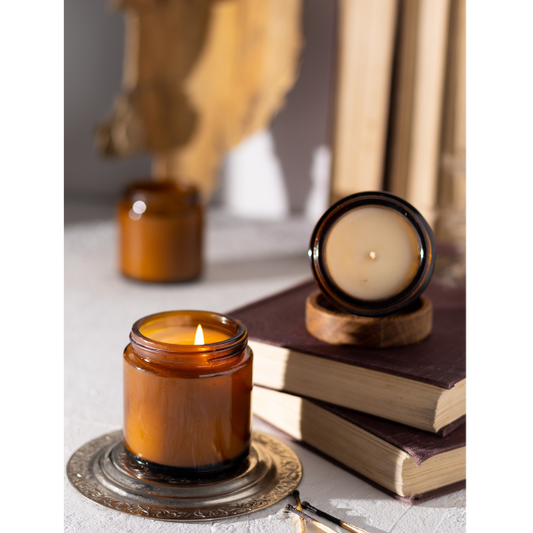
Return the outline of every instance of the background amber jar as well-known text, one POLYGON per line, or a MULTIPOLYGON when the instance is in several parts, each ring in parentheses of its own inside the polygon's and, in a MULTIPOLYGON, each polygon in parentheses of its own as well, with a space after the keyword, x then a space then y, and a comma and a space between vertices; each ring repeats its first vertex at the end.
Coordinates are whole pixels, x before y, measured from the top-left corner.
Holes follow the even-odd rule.
POLYGON ((129 455, 139 462, 180 475, 191 477, 224 473, 238 466, 248 456, 251 434, 252 352, 248 346, 247 330, 240 322, 216 313, 197 311, 170 311, 147 316, 134 323, 130 336, 131 343, 124 350, 124 445, 129 455), (198 324, 202 325, 206 344, 194 345, 194 334, 198 324))
POLYGON ((194 279, 200 275, 202 267, 203 212, 197 189, 169 182, 139 182, 128 187, 119 203, 118 212, 120 239, 120 269, 125 276, 144 281, 161 282, 184 281, 194 279))

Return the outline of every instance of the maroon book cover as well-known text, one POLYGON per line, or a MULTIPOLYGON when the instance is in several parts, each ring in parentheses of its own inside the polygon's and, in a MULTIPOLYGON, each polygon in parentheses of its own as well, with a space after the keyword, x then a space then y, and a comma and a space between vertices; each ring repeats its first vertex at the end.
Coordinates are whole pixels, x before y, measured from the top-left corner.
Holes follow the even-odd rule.
POLYGON ((433 306, 433 329, 428 338, 416 344, 402 347, 375 349, 346 346, 332 345, 319 340, 309 334, 305 326, 305 303, 307 296, 317 288, 316 283, 312 280, 292 288, 235 310, 228 314, 242 321, 247 328, 250 339, 329 359, 434 385, 444 389, 449 389, 466 377, 466 323, 465 290, 448 288, 432 280, 424 294, 431 299, 433 306))
POLYGON ((307 398, 305 399, 365 430, 409 454, 414 460, 417 465, 433 456, 462 447, 466 445, 466 417, 462 418, 459 427, 441 436, 378 417, 313 399, 307 398))

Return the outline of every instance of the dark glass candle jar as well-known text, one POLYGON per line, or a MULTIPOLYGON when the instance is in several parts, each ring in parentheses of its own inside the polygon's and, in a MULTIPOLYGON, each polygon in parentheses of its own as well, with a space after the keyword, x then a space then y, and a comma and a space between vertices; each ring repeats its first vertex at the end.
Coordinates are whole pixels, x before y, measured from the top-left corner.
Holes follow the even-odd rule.
POLYGON ((325 297, 336 307, 351 314, 366 316, 385 316, 401 309, 418 299, 428 284, 434 269, 434 239, 432 230, 421 214, 405 200, 386 192, 362 192, 341 199, 327 210, 317 223, 311 238, 309 253, 313 273, 325 297))
POLYGON ((222 474, 234 470, 248 456, 251 434, 252 353, 248 345, 247 329, 240 322, 216 313, 197 311, 170 311, 147 316, 134 323, 130 336, 131 343, 124 350, 124 446, 130 457, 157 470, 192 478, 222 474), (203 339, 197 339, 198 325, 203 329, 203 339))
POLYGON ((118 210, 120 241, 120 269, 124 276, 143 281, 160 282, 171 282, 192 280, 200 275, 202 266, 203 211, 198 191, 194 188, 169 182, 139 182, 128 187, 119 203, 118 210))

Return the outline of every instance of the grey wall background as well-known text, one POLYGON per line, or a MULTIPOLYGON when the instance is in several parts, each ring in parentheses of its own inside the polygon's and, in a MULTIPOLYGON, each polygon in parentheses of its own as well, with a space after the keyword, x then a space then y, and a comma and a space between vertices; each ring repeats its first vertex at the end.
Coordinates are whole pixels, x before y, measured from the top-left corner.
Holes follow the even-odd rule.
MULTIPOLYGON (((93 138, 96 126, 110 114, 114 97, 120 91, 124 43, 124 26, 122 13, 109 11, 107 1, 69 0, 65 4, 65 222, 90 218, 90 213, 109 215, 118 196, 128 182, 150 175, 151 160, 149 155, 117 160, 101 158, 94 147, 93 138)), ((314 151, 319 145, 329 144, 335 47, 335 2, 328 0, 304 0, 303 27, 305 42, 298 81, 287 97, 285 106, 272 122, 271 127, 276 149, 283 171, 292 212, 301 212, 309 193, 311 160, 314 151)), ((221 201, 219 194, 214 197, 214 202, 221 201)), ((219 186, 224 187, 223 174, 219 186)))

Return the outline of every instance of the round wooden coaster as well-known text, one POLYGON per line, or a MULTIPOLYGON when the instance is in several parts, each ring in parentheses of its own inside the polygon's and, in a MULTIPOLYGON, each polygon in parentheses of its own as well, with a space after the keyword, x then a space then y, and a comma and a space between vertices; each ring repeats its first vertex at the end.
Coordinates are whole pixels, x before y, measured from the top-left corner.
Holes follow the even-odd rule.
POLYGON ((334 307, 323 295, 320 291, 315 291, 309 295, 306 301, 306 326, 309 333, 315 337, 330 344, 343 345, 352 345, 370 348, 380 348, 404 346, 421 341, 430 334, 432 327, 432 304, 429 298, 422 296, 411 305, 391 315, 383 317, 367 317, 348 314, 334 307))

